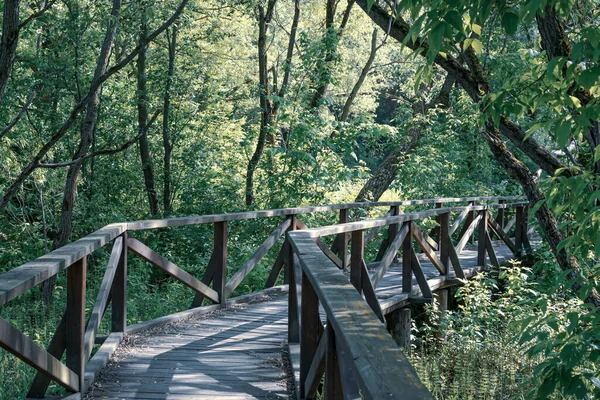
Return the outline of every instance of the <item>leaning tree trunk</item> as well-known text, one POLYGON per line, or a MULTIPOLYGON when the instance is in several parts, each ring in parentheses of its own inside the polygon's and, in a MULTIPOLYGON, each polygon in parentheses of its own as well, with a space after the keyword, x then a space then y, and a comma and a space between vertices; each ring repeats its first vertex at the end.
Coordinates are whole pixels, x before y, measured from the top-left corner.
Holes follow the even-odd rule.
MULTIPOLYGON (((97 109, 99 101, 99 94, 101 87, 99 85, 89 98, 86 109, 86 115, 80 131, 80 140, 78 148, 72 159, 78 161, 70 166, 67 174, 64 191, 62 206, 61 221, 57 238, 53 244, 53 250, 63 246, 67 243, 72 230, 72 217, 75 199, 75 194, 79 172, 83 163, 83 157, 88 151, 92 135, 97 118, 97 109)), ((112 46, 117 29, 121 6, 121 0, 113 0, 113 4, 107 29, 95 70, 93 82, 105 73, 108 63, 112 46)), ((49 303, 52 293, 55 283, 55 279, 49 279, 42 284, 42 289, 45 301, 49 303)))
MULTIPOLYGON (((148 197, 150 214, 153 216, 157 215, 159 211, 159 204, 155 181, 147 131, 148 119, 148 104, 146 78, 146 56, 147 46, 142 46, 137 59, 137 91, 138 99, 137 103, 138 113, 138 132, 142 133, 139 142, 139 148, 145 188, 148 197)), ((141 18, 139 43, 145 43, 147 36, 147 24, 145 10, 143 10, 141 18)))
POLYGON ((20 0, 4 0, 2 27, 2 36, 0 44, 0 105, 2 104, 8 80, 10 75, 10 71, 14 62, 15 58, 19 35, 19 22, 20 0))
POLYGON ((164 171, 163 182, 163 209, 165 214, 169 215, 172 210, 171 177, 171 156, 173 148, 173 144, 170 132, 171 87, 173 81, 175 64, 177 28, 178 27, 174 26, 170 35, 168 29, 166 32, 169 58, 167 78, 163 106, 163 118, 162 131, 164 152, 163 167, 164 171))
MULTIPOLYGON (((398 171, 411 153, 416 149, 426 127, 421 123, 408 129, 406 133, 407 140, 402 145, 397 147, 390 152, 372 175, 363 186, 356 197, 355 202, 373 201, 377 202, 394 180, 398 171)), ((413 106, 414 112, 425 114, 431 109, 435 107, 448 107, 450 92, 455 82, 455 78, 452 75, 448 74, 440 91, 434 100, 423 107, 419 107, 413 106)), ((414 100, 415 104, 419 100, 414 100)))

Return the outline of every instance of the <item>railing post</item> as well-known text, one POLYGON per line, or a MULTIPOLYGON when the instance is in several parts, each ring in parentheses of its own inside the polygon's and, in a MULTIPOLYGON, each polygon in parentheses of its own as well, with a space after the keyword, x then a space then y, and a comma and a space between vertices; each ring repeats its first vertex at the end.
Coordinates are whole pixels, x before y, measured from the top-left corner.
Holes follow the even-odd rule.
MULTIPOLYGON (((442 236, 441 235, 441 227, 438 226, 433 229, 432 230, 430 235, 435 241, 437 238, 438 244, 440 241, 442 236)), ((444 205, 444 203, 440 202, 436 203, 435 204, 435 208, 438 209, 442 208, 444 205)), ((437 225, 441 225, 441 217, 439 214, 436 218, 437 225)))
MULTIPOLYGON (((291 264, 289 265, 286 263, 286 259, 289 259, 288 255, 290 255, 291 245, 288 238, 286 232, 285 239, 283 245, 286 253, 284 257, 284 266, 283 270, 284 276, 283 284, 290 284, 290 277, 293 273, 293 253, 291 256, 292 257, 291 264), (292 268, 290 268, 290 265, 292 266, 292 268)), ((287 232, 296 230, 296 218, 295 214, 290 216, 291 222, 290 226, 287 231, 287 232)))
POLYGON ((227 222, 214 222, 214 245, 213 254, 215 258, 215 269, 213 281, 213 289, 219 294, 219 303, 224 306, 225 302, 225 293, 227 262, 227 249, 228 227, 227 222))
MULTIPOLYGON (((289 237, 285 239, 288 243, 285 259, 284 269, 287 271, 289 283, 288 319, 288 343, 298 343, 300 342, 298 318, 298 297, 297 282, 296 278, 293 247, 289 241, 289 237)), ((292 215, 292 228, 295 229, 296 221, 296 217, 292 215)))
MULTIPOLYGON (((337 249, 338 249, 337 253, 340 258, 342 262, 342 268, 346 271, 348 267, 347 263, 348 255, 348 233, 341 233, 337 235, 337 249)), ((349 221, 348 213, 348 209, 340 209, 339 214, 339 224, 348 223, 349 221)))
POLYGON ((517 252, 523 249, 523 228, 524 212, 524 208, 521 206, 517 206, 516 209, 515 233, 515 245, 517 252))
POLYGON ((351 284, 362 294, 362 265, 364 258, 364 230, 352 231, 351 254, 350 277, 351 284))
MULTIPOLYGON (((503 208, 499 208, 498 211, 496 218, 496 220, 497 224, 501 227, 504 227, 505 219, 505 209, 503 208)), ((499 204, 505 204, 506 202, 506 200, 499 200, 499 204)), ((498 237, 499 239, 501 238, 499 237, 498 237)))
POLYGON ((301 318, 300 362, 300 396, 303 400, 306 396, 305 391, 305 382, 318 346, 318 344, 322 329, 319 317, 319 299, 307 275, 303 270, 302 275, 301 318))
POLYGON ((324 398, 328 400, 333 399, 343 399, 343 390, 340 373, 339 363, 339 359, 337 354, 335 332, 330 322, 328 320, 326 329, 327 339, 326 361, 325 374, 325 394, 324 398))
MULTIPOLYGON (((476 212, 472 211, 470 213, 470 218, 468 218, 468 220, 473 221, 473 220, 475 217, 475 213, 476 212)), ((471 235, 468 241, 468 243, 473 244, 474 242, 474 235, 471 235)), ((471 201, 470 203, 469 201, 469 206, 474 206, 476 205, 476 201, 471 201)), ((469 223, 470 225, 470 222, 469 223)))
POLYGON ((480 213, 481 217, 482 217, 479 223, 478 236, 478 250, 477 265, 484 267, 486 266, 486 252, 487 230, 487 213, 488 211, 484 209, 480 213))
POLYGON ((127 246, 128 233, 124 232, 121 236, 123 241, 122 249, 114 279, 111 291, 112 303, 112 315, 111 328, 112 332, 125 332, 127 324, 127 262, 128 244, 127 246))
MULTIPOLYGON (((388 228, 388 242, 391 244, 396 236, 399 230, 398 227, 398 223, 394 223, 396 224, 390 224, 388 228)), ((395 216, 399 215, 399 206, 391 206, 391 216, 395 216)))
POLYGON ((412 223, 413 222, 409 221, 404 223, 408 227, 408 232, 403 242, 402 249, 402 263, 403 267, 402 278, 402 292, 410 294, 412 290, 412 238, 413 232, 412 223))
POLYGON ((440 258, 442 263, 444 267, 444 275, 448 274, 449 270, 449 266, 450 248, 452 245, 449 233, 450 226, 449 221, 449 212, 441 214, 437 217, 440 229, 439 240, 438 240, 440 252, 440 258))
POLYGON ((79 376, 79 392, 83 387, 86 361, 85 356, 84 338, 85 334, 85 305, 87 257, 86 256, 72 264, 67 270, 67 304, 66 327, 66 366, 73 371, 79 376))

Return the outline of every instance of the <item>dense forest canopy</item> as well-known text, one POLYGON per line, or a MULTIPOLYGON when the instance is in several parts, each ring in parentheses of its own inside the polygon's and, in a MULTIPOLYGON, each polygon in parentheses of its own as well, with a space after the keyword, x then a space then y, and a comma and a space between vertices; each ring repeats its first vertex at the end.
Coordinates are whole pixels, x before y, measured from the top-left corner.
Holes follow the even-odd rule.
MULTIPOLYGON (((4 0, 0 57, 0 273, 109 223, 150 217, 191 215, 354 201, 477 195, 525 194, 531 205, 530 217, 549 246, 536 276, 544 276, 547 293, 558 290, 579 307, 554 330, 551 311, 522 325, 536 322, 535 340, 547 346, 532 353, 548 357, 536 371, 541 397, 558 389, 576 397, 600 391, 597 363, 600 356, 599 296, 600 214, 600 5, 597 0, 515 1, 262 0, 174 1, 4 0), (578 355, 577 360, 567 359, 566 348, 578 355)), ((43 286, 46 301, 52 297, 53 283, 43 286)))

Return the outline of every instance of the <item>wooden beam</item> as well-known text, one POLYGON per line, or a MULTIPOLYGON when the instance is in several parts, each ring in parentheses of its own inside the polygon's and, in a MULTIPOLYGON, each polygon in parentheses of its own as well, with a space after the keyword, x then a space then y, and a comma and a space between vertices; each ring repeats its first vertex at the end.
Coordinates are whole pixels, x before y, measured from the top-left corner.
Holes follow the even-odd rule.
POLYGON ((364 231, 361 230, 352 232, 351 251, 350 276, 350 281, 353 286, 362 294, 362 280, 361 276, 363 272, 364 254, 364 231))
POLYGON ((364 295, 367 303, 371 308, 375 314, 380 320, 382 322, 384 322, 384 316, 380 305, 375 291, 369 276, 368 271, 364 259, 362 263, 361 284, 361 288, 364 295))
POLYGON ((466 245, 469 239, 473 234, 482 217, 478 215, 479 216, 475 217, 460 240, 456 246, 456 250, 457 254, 460 254, 466 245))
POLYGON ((107 306, 113 284, 113 281, 116 273, 123 248, 123 237, 118 237, 115 241, 113 247, 100 288, 98 292, 97 298, 91 314, 88 321, 85 332, 85 354, 87 360, 91 355, 97 332, 107 306))
POLYGON ((466 279, 465 274, 460 263, 460 259, 459 258, 456 250, 451 241, 450 240, 449 253, 450 259, 454 270, 455 272, 456 278, 463 280, 465 280, 466 279))
POLYGON ((382 259, 378 269, 372 278, 373 287, 376 287, 384 276, 403 243, 405 238, 409 231, 408 224, 403 224, 403 225, 391 244, 390 245, 386 253, 382 259))
MULTIPOLYGON (((417 281, 419 287, 423 298, 430 299, 433 297, 431 289, 428 284, 427 279, 423 272, 420 262, 413 249, 411 248, 410 254, 412 260, 411 263, 411 269, 417 281)), ((411 287, 412 285, 412 276, 411 278, 411 287)))
POLYGON ((325 355, 327 351, 327 344, 328 342, 327 333, 326 331, 322 333, 320 338, 304 384, 304 388, 305 398, 314 398, 316 395, 323 375, 325 371, 325 355))
POLYGON ((319 318, 319 299, 314 289, 313 285, 305 273, 303 271, 302 276, 302 302, 300 310, 301 314, 301 338, 300 343, 301 347, 300 360, 300 370, 301 398, 307 398, 306 388, 313 360, 318 348, 318 343, 322 333, 322 325, 319 318))
POLYGON ((412 290, 412 258, 411 253, 413 252, 412 245, 412 230, 413 226, 412 222, 406 222, 402 228, 406 227, 408 230, 403 242, 402 249, 402 292, 405 293, 410 294, 412 290))
POLYGON ((435 252, 433 248, 431 248, 424 235, 424 232, 412 221, 413 229, 413 236, 424 253, 429 259, 439 272, 443 275, 445 272, 445 268, 442 262, 438 257, 435 252))
POLYGON ((78 387, 82 389, 84 378, 85 368, 87 360, 85 353, 85 319, 86 289, 87 257, 84 257, 70 266, 67 270, 67 299, 66 322, 66 366, 78 375, 78 387))
POLYGON ((46 375, 63 387, 70 391, 75 392, 79 391, 79 379, 78 375, 67 367, 32 340, 8 322, 0 317, 0 346, 40 372, 46 375))
POLYGON ((486 251, 487 245, 486 247, 487 237, 487 223, 488 219, 487 216, 487 211, 483 209, 480 213, 478 217, 479 221, 478 238, 478 248, 477 265, 484 267, 486 266, 486 251))
POLYGON ((348 360, 348 353, 341 344, 339 340, 335 340, 336 354, 338 361, 339 372, 343 390, 342 394, 344 400, 362 400, 363 398, 360 393, 360 390, 357 384, 356 374, 352 366, 351 360, 348 360))
MULTIPOLYGON (((215 269, 216 261, 216 256, 213 251, 210 258, 202 278, 202 283, 208 286, 211 284, 214 278, 215 269)), ((200 307, 203 304, 205 297, 201 292, 195 292, 194 297, 192 301, 192 308, 200 307)))
MULTIPOLYGON (((384 229, 384 226, 380 226, 372 229, 365 235, 365 245, 368 245, 377 235, 380 231, 384 229)), ((380 218, 386 218, 392 215, 396 215, 395 212, 395 208, 391 207, 389 211, 380 218)))
POLYGON ((225 298, 229 297, 231 294, 247 276, 286 231, 291 224, 291 218, 286 218, 269 236, 258 248, 249 260, 247 260, 231 278, 227 283, 225 287, 225 298))
POLYGON ((218 296, 218 303, 224 305, 226 301, 225 290, 227 271, 227 252, 228 230, 228 222, 215 222, 213 228, 214 231, 213 236, 213 253, 215 257, 215 268, 213 278, 213 287, 218 296))
POLYGON ((456 219, 452 225, 449 230, 450 235, 452 235, 469 215, 470 211, 467 207, 466 209, 462 211, 458 218, 456 219))
POLYGON ((127 238, 128 247, 132 252, 181 282, 185 285, 196 291, 201 293, 215 303, 219 303, 219 297, 218 293, 173 263, 155 252, 144 244, 133 238, 127 238))
POLYGON ((111 324, 112 332, 125 332, 127 328, 127 270, 128 252, 126 247, 128 236, 128 232, 124 232, 121 236, 122 242, 122 249, 120 253, 120 257, 118 263, 113 280, 112 287, 110 294, 112 299, 106 301, 112 301, 111 324))
POLYGON ((495 266, 499 268, 499 263, 494 249, 493 246, 491 238, 488 232, 486 230, 485 236, 486 234, 486 250, 488 255, 490 259, 490 263, 495 266))
POLYGON ((507 246, 514 254, 517 250, 515 244, 511 241, 507 234, 502 230, 501 225, 498 224, 496 220, 494 220, 488 213, 488 222, 490 227, 494 232, 507 246))
MULTIPOLYGON (((325 245, 320 238, 316 237, 313 239, 321 251, 332 261, 339 267, 337 268, 343 269, 344 262, 336 255, 334 251, 325 245)), ((302 230, 309 229, 301 220, 297 219, 298 228, 302 230)), ((338 243, 335 240, 334 243, 338 243)), ((347 257, 347 251, 346 254, 347 257)))
POLYGON ((334 400, 343 399, 343 385, 341 379, 339 363, 339 359, 337 355, 335 333, 329 322, 323 335, 327 341, 326 345, 325 366, 325 385, 324 398, 334 400))

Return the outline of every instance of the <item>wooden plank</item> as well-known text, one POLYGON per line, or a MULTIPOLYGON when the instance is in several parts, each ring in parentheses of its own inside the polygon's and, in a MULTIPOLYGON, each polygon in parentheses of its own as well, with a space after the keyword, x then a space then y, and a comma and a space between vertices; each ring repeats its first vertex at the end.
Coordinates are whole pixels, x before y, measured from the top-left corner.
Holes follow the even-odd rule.
POLYGON ((398 252, 405 238, 409 231, 408 225, 404 224, 398 233, 389 247, 386 253, 382 259, 378 269, 371 279, 373 283, 373 287, 376 287, 384 276, 387 271, 389 267, 392 263, 395 256, 398 252))
MULTIPOLYGON (((335 340, 336 352, 340 377, 343 387, 342 395, 344 400, 359 400, 363 399, 358 386, 356 378, 356 373, 353 368, 350 360, 348 360, 349 355, 347 351, 345 351, 339 340, 335 340)), ((332 324, 328 324, 329 327, 332 324)))
POLYGON ((431 289, 425 276, 421 265, 413 249, 411 247, 411 260, 412 258, 411 267, 412 271, 417 281, 419 287, 423 298, 430 299, 433 297, 431 289))
POLYGON ((481 219, 481 215, 477 215, 479 216, 475 217, 467 229, 465 233, 459 241, 455 248, 458 255, 459 254, 460 255, 467 243, 469 239, 473 234, 481 219))
POLYGON ((227 298, 225 294, 225 290, 227 271, 227 252, 228 230, 228 226, 227 222, 215 222, 213 229, 214 230, 213 237, 213 253, 215 257, 215 268, 213 278, 213 287, 218 296, 218 303, 224 305, 227 298))
MULTIPOLYGON (((48 346, 47 352, 52 356, 59 360, 61 359, 66 348, 66 313, 64 313, 48 346)), ((28 392, 27 397, 32 398, 41 398, 45 396, 48 387, 51 381, 51 377, 39 371, 36 374, 28 392)))
MULTIPOLYGON (((316 246, 308 233, 303 231, 296 231, 289 234, 291 243, 299 257, 305 278, 311 282, 321 302, 340 345, 349 355, 345 358, 355 371, 360 371, 355 378, 365 399, 380 399, 392 396, 407 398, 431 398, 430 394, 421 383, 412 366, 387 332, 383 324, 374 316, 372 311, 343 274, 316 246)), ((312 329, 303 324, 302 329, 303 333, 312 329)), ((302 313, 308 312, 303 308, 302 313)))
MULTIPOLYGON (((341 269, 343 269, 344 262, 335 254, 335 252, 328 247, 322 242, 320 238, 316 237, 313 239, 321 251, 341 269)), ((298 228, 304 230, 309 229, 302 221, 297 219, 298 228)), ((346 254, 347 257, 347 251, 346 254)))
POLYGON ((443 264, 436 254, 433 248, 431 248, 424 235, 424 233, 413 221, 412 226, 412 230, 413 236, 424 253, 438 270, 440 274, 444 274, 445 268, 443 264))
POLYGON ((371 308, 375 314, 380 320, 383 324, 384 320, 384 317, 372 283, 369 277, 368 271, 365 263, 363 259, 362 265, 361 282, 361 288, 365 297, 366 302, 371 308))
POLYGON ((403 227, 407 227, 407 234, 403 242, 402 249, 402 292, 405 293, 410 294, 412 289, 412 258, 411 254, 413 250, 412 249, 412 232, 413 224, 410 222, 406 222, 403 227))
POLYGON ((32 340, 21 332, 7 321, 0 317, 0 346, 37 370, 47 375, 53 380, 68 390, 75 392, 79 391, 79 378, 76 373, 72 371, 32 340))
POLYGON ((351 249, 350 278, 350 283, 357 289, 359 293, 362 293, 362 278, 364 259, 364 231, 361 230, 352 232, 351 249))
POLYGON ((114 352, 120 344, 124 336, 123 332, 113 332, 108 337, 87 364, 84 377, 84 384, 82 392, 86 392, 87 390, 99 375, 102 370, 106 365, 114 352))
POLYGON ((464 209, 461 213, 457 219, 456 219, 452 225, 449 230, 450 235, 452 235, 458 228, 467 217, 469 215, 470 211, 469 209, 464 209))
POLYGON ((55 275, 82 258, 111 241, 124 231, 125 224, 113 224, 105 227, 72 243, 62 247, 34 260, 0 275, 0 307, 9 301, 33 287, 55 275))
POLYGON ((337 352, 335 340, 335 334, 331 324, 327 323, 326 330, 323 335, 327 342, 326 344, 325 365, 325 387, 324 398, 328 399, 343 399, 343 384, 341 380, 339 364, 339 360, 337 356, 337 352))
POLYGON ((491 229, 493 230, 497 237, 498 237, 507 245, 514 254, 517 250, 515 244, 511 241, 507 234, 502 230, 501 225, 499 225, 489 214, 488 216, 488 222, 491 229))
POLYGON ((96 301, 88 321, 85 332, 85 356, 87 360, 90 357, 100 323, 104 315, 108 302, 114 279, 123 248, 123 237, 118 237, 115 241, 113 247, 97 297, 96 301))
POLYGON ((326 330, 321 336, 314 356, 304 384, 304 392, 306 398, 314 398, 317 393, 322 377, 325 371, 325 357, 328 341, 326 330))
POLYGON ((499 263, 495 252, 489 232, 485 232, 486 237, 486 241, 485 244, 487 253, 490 259, 490 263, 495 266, 499 268, 499 263))
POLYGON ((181 282, 190 288, 202 294, 214 302, 219 303, 219 298, 218 293, 173 263, 155 252, 144 244, 133 238, 128 238, 127 243, 130 250, 137 255, 181 282))
MULTIPOLYGON (((368 245, 377 235, 380 231, 384 229, 384 226, 380 226, 370 230, 366 235, 365 238, 365 245, 368 245)), ((395 207, 392 207, 388 212, 381 217, 382 218, 386 218, 392 215, 394 215, 395 211, 395 207)))
POLYGON ((482 210, 479 215, 480 223, 479 221, 478 238, 478 246, 477 265, 485 267, 486 266, 487 230, 487 220, 488 222, 487 214, 487 210, 482 210))
POLYGON ((111 292, 112 303, 111 328, 113 332, 124 332, 127 327, 127 247, 126 247, 128 236, 127 232, 123 232, 121 236, 122 242, 122 249, 120 253, 120 256, 113 280, 111 292))
POLYGON ((85 315, 86 291, 87 257, 84 257, 69 267, 67 271, 67 299, 66 322, 66 366, 78 375, 78 387, 82 389, 87 358, 85 354, 85 315))
POLYGON ((322 333, 322 326, 319 317, 319 298, 312 283, 304 271, 302 272, 302 300, 300 312, 301 312, 301 338, 300 343, 301 347, 300 360, 300 370, 301 398, 306 398, 306 386, 315 354, 318 348, 318 343, 322 333))
POLYGON ((246 261, 227 283, 225 287, 225 298, 229 297, 229 296, 250 273, 253 269, 274 245, 280 237, 284 234, 291 224, 291 218, 286 218, 269 236, 254 253, 250 259, 246 261))
MULTIPOLYGON (((348 267, 347 263, 348 255, 348 235, 345 233, 338 234, 336 239, 337 247, 337 254, 341 260, 342 264, 341 269, 347 269, 348 267)), ((339 223, 341 224, 349 222, 348 209, 340 209, 339 214, 339 223)))

